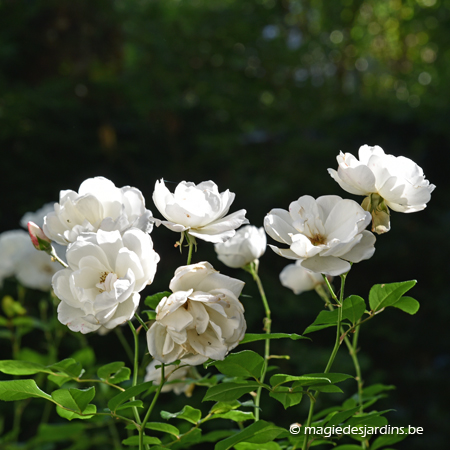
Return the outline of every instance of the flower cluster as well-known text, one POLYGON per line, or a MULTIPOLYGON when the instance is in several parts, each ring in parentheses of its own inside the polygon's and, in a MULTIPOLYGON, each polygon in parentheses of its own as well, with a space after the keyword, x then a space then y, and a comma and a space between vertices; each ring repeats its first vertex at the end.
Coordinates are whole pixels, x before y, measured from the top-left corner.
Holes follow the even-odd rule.
MULTIPOLYGON (((190 249, 187 265, 177 268, 169 286, 172 293, 161 300, 156 308, 156 317, 147 332, 148 349, 154 360, 147 370, 146 380, 158 381, 161 375, 156 365, 181 360, 183 365, 198 365, 209 359, 222 360, 243 339, 246 329, 243 306, 239 300, 244 282, 218 273, 208 261, 190 265, 192 249, 196 239, 214 243, 219 260, 229 267, 244 268, 257 277, 258 260, 265 252, 267 234, 285 247, 269 245, 277 254, 297 262, 286 267, 280 274, 280 283, 298 293, 315 288, 324 282, 323 275, 336 276, 348 272, 352 264, 368 259, 374 254, 375 236, 365 228, 373 221, 372 232, 381 233, 390 230, 390 209, 408 213, 424 209, 435 186, 426 180, 420 167, 407 158, 386 155, 380 147, 362 146, 359 151, 359 160, 347 153, 338 155, 338 171, 329 169, 330 175, 349 193, 366 196, 361 206, 354 201, 334 195, 327 195, 315 198, 305 194, 289 205, 289 209, 272 209, 264 219, 264 228, 245 226, 236 231, 241 225, 248 224, 245 209, 229 214, 235 195, 229 191, 219 192, 218 186, 210 180, 197 184, 181 181, 171 193, 162 179, 156 182, 153 197, 157 209, 166 220, 154 218, 139 190, 129 186, 119 188, 106 178, 98 177, 85 180, 77 191, 61 190, 59 202, 52 206, 46 205, 36 213, 24 216, 22 225, 28 224, 31 240, 25 231, 4 232, 0 237, 0 282, 7 276, 14 275, 26 286, 48 289, 51 276, 55 294, 61 301, 58 307, 58 319, 73 331, 87 333, 96 331, 102 334, 133 318, 139 306, 142 290, 153 282, 160 257, 155 251, 150 233, 155 223, 182 234, 178 246, 186 235, 190 249), (51 241, 64 245, 67 267, 57 272, 46 251, 56 259, 57 255, 51 241), (44 251, 33 253, 33 247, 44 251)), ((187 376, 188 367, 173 367, 165 373, 168 380, 181 380, 187 376)), ((186 392, 187 385, 183 383, 170 384, 176 392, 186 392)))

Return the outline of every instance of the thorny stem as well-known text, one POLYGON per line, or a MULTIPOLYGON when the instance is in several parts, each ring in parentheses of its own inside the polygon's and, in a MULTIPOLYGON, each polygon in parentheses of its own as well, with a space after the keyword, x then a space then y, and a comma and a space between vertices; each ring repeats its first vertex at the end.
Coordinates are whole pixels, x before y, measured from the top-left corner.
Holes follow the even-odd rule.
MULTIPOLYGON (((260 279, 258 275, 258 269, 259 261, 255 260, 249 264, 245 270, 248 270, 252 275, 258 287, 263 304, 265 312, 264 325, 264 330, 266 334, 270 334, 271 330, 271 313, 267 299, 260 279)), ((264 363, 260 379, 260 383, 264 383, 264 379, 267 371, 268 364, 270 357, 270 339, 266 339, 265 344, 264 363)), ((260 386, 257 391, 255 402, 255 422, 259 420, 260 410, 259 411, 260 399, 262 390, 262 386, 260 386)))
MULTIPOLYGON (((340 299, 338 299, 331 286, 327 277, 323 275, 325 281, 330 291, 332 298, 336 301, 338 308, 338 313, 337 326, 336 337, 334 347, 324 371, 324 373, 328 373, 331 369, 333 363, 339 349, 341 342, 341 331, 342 313, 343 315, 342 306, 344 298, 344 290, 346 277, 348 272, 341 275, 341 280, 340 299)), ((310 407, 306 425, 306 430, 308 430, 311 424, 312 418, 314 412, 315 400, 311 399, 310 407)), ((301 450, 306 450, 308 447, 308 443, 309 431, 305 432, 305 439, 301 450)), ((319 392, 317 391, 313 394, 314 399, 317 399, 319 392)))

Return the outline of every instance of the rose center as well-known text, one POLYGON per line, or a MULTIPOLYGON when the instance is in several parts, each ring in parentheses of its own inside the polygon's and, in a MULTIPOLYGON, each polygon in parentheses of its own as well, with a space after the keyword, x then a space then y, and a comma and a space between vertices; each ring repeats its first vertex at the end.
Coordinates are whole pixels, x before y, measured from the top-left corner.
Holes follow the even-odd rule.
POLYGON ((96 287, 99 289, 100 293, 107 291, 107 292, 111 291, 114 287, 114 283, 116 282, 118 278, 116 274, 111 272, 103 272, 100 276, 99 283, 96 284, 96 287))
POLYGON ((321 235, 317 233, 311 237, 308 237, 311 243, 315 246, 325 244, 326 240, 326 238, 321 235))

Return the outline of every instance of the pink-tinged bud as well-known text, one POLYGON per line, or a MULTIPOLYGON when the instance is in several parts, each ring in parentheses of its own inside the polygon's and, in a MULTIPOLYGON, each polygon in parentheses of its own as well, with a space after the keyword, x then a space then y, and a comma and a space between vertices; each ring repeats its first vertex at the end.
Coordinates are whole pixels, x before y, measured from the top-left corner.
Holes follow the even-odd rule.
POLYGON ((43 231, 39 226, 32 222, 28 222, 28 229, 29 233, 32 243, 37 250, 44 251, 48 253, 52 250, 51 240, 47 237, 43 231))

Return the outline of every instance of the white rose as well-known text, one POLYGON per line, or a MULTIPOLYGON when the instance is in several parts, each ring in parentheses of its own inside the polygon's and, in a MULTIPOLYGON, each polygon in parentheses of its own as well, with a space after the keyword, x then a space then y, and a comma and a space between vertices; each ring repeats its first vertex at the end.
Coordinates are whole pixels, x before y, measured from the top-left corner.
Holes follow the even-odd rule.
POLYGON ((178 184, 173 195, 166 187, 163 180, 156 182, 153 197, 154 202, 157 208, 167 221, 154 220, 157 225, 163 224, 172 231, 179 232, 187 231, 189 235, 213 243, 224 242, 235 234, 235 229, 249 222, 245 217, 246 211, 243 209, 226 216, 236 195, 228 190, 220 194, 217 185, 211 181, 206 181, 197 185, 193 183, 184 181, 178 184))
POLYGON ((59 270, 60 264, 51 261, 51 257, 46 253, 37 251, 32 244, 29 234, 22 230, 12 230, 4 232, 0 236, 0 287, 4 278, 15 276, 20 283, 27 288, 38 289, 44 291, 49 291, 51 287, 52 276, 59 270))
POLYGON ((389 231, 390 227, 388 207, 398 212, 410 213, 423 210, 428 202, 435 187, 426 180, 422 169, 411 160, 405 157, 395 157, 384 153, 383 149, 378 146, 373 147, 365 145, 359 148, 359 160, 349 153, 340 153, 337 159, 339 165, 338 171, 327 169, 331 176, 347 192, 368 197, 363 203, 363 208, 371 212, 373 216, 374 222, 372 231, 379 233, 389 231))
POLYGON ((289 259, 296 259, 300 261, 301 266, 314 272, 326 274, 334 276, 342 274, 350 270, 350 262, 358 262, 371 257, 375 250, 374 246, 375 238, 372 233, 363 229, 370 223, 370 213, 363 210, 354 200, 345 200, 337 196, 322 196, 316 200, 309 196, 303 196, 291 203, 288 211, 281 209, 274 209, 265 217, 264 226, 267 233, 275 240, 289 245, 290 249, 281 249, 275 246, 269 246, 278 254, 289 259))
POLYGON ((215 250, 218 256, 218 259, 231 268, 240 268, 259 258, 264 254, 266 247, 266 236, 263 228, 257 228, 251 225, 247 225, 236 232, 235 236, 223 243, 215 244, 215 250))
MULTIPOLYGON (((181 367, 172 365, 165 367, 165 374, 166 382, 161 391, 162 393, 173 391, 178 395, 185 392, 187 396, 190 389, 190 385, 183 382, 188 376, 190 366, 185 366, 181 367), (177 380, 181 382, 173 382, 177 380)), ((153 381, 155 385, 159 385, 161 381, 161 368, 156 368, 156 365, 161 365, 161 362, 155 359, 146 367, 146 374, 144 380, 145 382, 149 381, 153 381)))
POLYGON ((280 274, 279 278, 282 285, 292 290, 296 294, 298 294, 315 289, 317 285, 324 284, 324 280, 321 274, 313 272, 302 267, 300 261, 296 261, 296 262, 285 267, 280 274))
POLYGON ((153 281, 159 256, 153 249, 153 244, 150 236, 139 229, 129 229, 121 236, 119 231, 108 232, 100 230, 96 233, 87 233, 82 235, 68 247, 66 255, 69 268, 57 272, 53 278, 53 287, 56 295, 61 301, 58 307, 58 319, 73 331, 79 331, 84 334, 101 328, 112 329, 132 318, 138 306, 140 298, 139 292, 153 281))
POLYGON ((78 193, 70 190, 60 191, 60 202, 54 204, 54 212, 48 213, 45 219, 43 228, 46 235, 53 240, 63 245, 74 242, 81 233, 94 232, 98 230, 113 231, 117 230, 122 233, 129 228, 134 227, 149 233, 152 229, 151 212, 145 208, 145 201, 141 193, 138 189, 128 186, 118 188, 108 179, 101 177, 86 179, 80 186, 78 193))
POLYGON ((244 317, 244 309, 238 298, 244 285, 242 281, 222 275, 218 272, 207 262, 200 263, 181 267, 177 269, 169 287, 174 293, 168 297, 163 298, 156 309, 157 314, 156 319, 146 335, 150 354, 155 358, 165 363, 170 363, 178 359, 190 365, 201 364, 209 358, 217 360, 223 360, 229 351, 238 345, 245 335, 246 323, 244 317))

